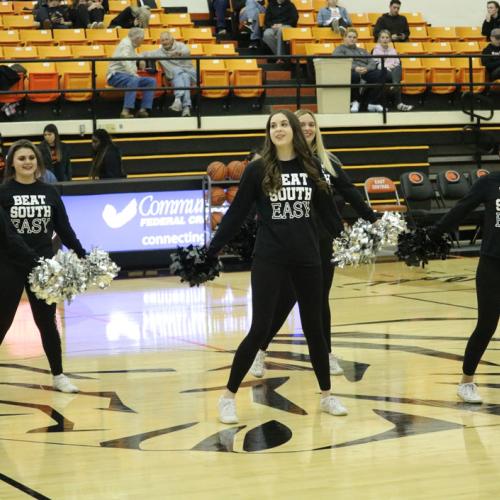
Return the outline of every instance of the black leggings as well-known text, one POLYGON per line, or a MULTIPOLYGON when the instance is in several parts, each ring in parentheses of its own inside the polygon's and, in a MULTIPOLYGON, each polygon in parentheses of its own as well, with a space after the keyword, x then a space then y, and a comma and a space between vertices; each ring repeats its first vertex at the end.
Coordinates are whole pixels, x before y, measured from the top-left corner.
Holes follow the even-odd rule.
POLYGON ((72 20, 74 28, 87 28, 91 23, 96 22, 102 22, 104 19, 104 9, 96 9, 88 10, 87 6, 80 4, 72 11, 72 20))
POLYGON ((48 305, 44 301, 37 299, 31 291, 23 273, 8 265, 2 264, 0 268, 0 344, 2 343, 13 321, 22 296, 23 289, 26 288, 26 290, 35 322, 41 334, 42 342, 45 353, 48 359, 51 371, 53 375, 58 375, 62 373, 62 360, 61 343, 59 334, 56 323, 56 304, 48 305))
MULTIPOLYGON (((331 345, 331 316, 329 300, 329 294, 333 281, 335 266, 331 263, 332 255, 332 239, 324 239, 319 241, 320 250, 322 278, 321 277, 322 289, 322 298, 321 298, 323 334, 329 354, 332 350, 331 345)), ((285 322, 297 301, 295 291, 290 279, 283 284, 273 317, 273 321, 269 336, 265 340, 261 345, 260 349, 266 351, 270 343, 285 322)))
POLYGON ((476 289, 478 309, 478 318, 476 327, 469 339, 466 347, 463 365, 463 374, 470 376, 474 375, 477 367, 488 345, 496 330, 498 324, 500 313, 500 259, 481 255, 476 274, 476 289))
POLYGON ((279 300, 283 284, 290 281, 296 291, 303 331, 308 345, 311 362, 321 390, 325 391, 330 390, 330 382, 328 353, 322 333, 321 302, 322 289, 321 266, 309 267, 271 263, 257 258, 253 261, 251 273, 252 299, 252 323, 249 332, 237 348, 234 358, 227 387, 231 392, 236 393, 244 377, 248 371, 264 339, 268 337, 272 327, 274 313, 279 300))

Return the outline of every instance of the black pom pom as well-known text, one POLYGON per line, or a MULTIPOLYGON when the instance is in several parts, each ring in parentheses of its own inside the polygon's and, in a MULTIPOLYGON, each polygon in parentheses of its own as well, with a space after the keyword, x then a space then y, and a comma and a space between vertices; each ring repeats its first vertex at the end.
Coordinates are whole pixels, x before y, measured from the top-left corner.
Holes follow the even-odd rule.
POLYGON ((190 286, 198 286, 207 281, 215 279, 220 273, 222 269, 222 265, 217 256, 210 255, 205 247, 189 245, 188 247, 178 247, 178 251, 171 254, 172 263, 170 269, 171 274, 177 275, 181 278, 181 282, 188 282, 190 286))
POLYGON ((252 218, 246 220, 236 235, 225 247, 224 252, 237 255, 244 261, 250 261, 252 258, 256 239, 257 225, 256 220, 252 218))
POLYGON ((451 243, 447 235, 442 235, 438 238, 429 238, 429 229, 425 228, 417 228, 411 232, 400 234, 398 238, 398 248, 396 254, 399 259, 403 261, 409 266, 420 266, 424 267, 431 259, 438 259, 445 260, 449 255, 451 247, 451 243))

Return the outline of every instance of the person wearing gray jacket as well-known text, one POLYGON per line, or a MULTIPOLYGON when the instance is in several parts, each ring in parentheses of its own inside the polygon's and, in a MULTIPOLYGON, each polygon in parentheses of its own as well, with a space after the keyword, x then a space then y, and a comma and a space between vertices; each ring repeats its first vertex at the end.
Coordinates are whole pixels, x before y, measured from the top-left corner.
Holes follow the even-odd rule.
MULTIPOLYGON (((161 47, 157 50, 142 52, 141 56, 152 58, 158 58, 164 72, 166 78, 171 81, 174 91, 175 98, 173 104, 168 108, 175 112, 182 112, 183 117, 191 116, 191 110, 192 104, 189 86, 196 83, 196 72, 190 59, 169 59, 175 57, 190 56, 190 48, 185 44, 175 40, 170 32, 163 32, 160 37, 160 41, 161 47)), ((141 61, 140 66, 144 67, 145 63, 141 61)))
POLYGON ((317 18, 317 24, 321 27, 331 27, 333 31, 345 35, 346 29, 353 24, 346 8, 337 5, 337 0, 327 0, 327 5, 319 10, 317 18))
MULTIPOLYGON (((357 31, 353 28, 348 28, 344 37, 342 45, 337 46, 333 53, 334 56, 347 56, 352 58, 351 84, 360 84, 362 79, 365 83, 373 84, 387 82, 391 81, 390 76, 384 71, 377 69, 377 58, 370 58, 370 54, 365 50, 357 47, 357 31)), ((370 112, 383 112, 383 108, 381 104, 382 92, 382 86, 364 88, 363 99, 367 104, 367 110, 370 112)), ((358 112, 360 109, 361 92, 359 87, 351 87, 351 112, 358 112)))

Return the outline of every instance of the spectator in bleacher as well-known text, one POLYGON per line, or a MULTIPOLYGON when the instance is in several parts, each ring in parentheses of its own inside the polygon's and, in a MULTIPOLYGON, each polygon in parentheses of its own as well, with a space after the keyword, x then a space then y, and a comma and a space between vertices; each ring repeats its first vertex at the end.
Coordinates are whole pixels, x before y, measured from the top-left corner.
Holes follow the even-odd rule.
MULTIPOLYGON (((384 65, 389 76, 393 84, 400 84, 402 76, 402 66, 396 50, 391 40, 391 33, 387 30, 382 30, 379 34, 378 42, 372 51, 372 55, 391 56, 383 58, 384 65)), ((396 107, 400 111, 411 111, 413 106, 402 103, 401 87, 398 86, 393 88, 392 95, 393 95, 396 107)), ((378 64, 377 69, 382 69, 382 58, 376 63, 378 64)))
POLYGON ((344 36, 347 28, 353 25, 346 8, 337 5, 337 0, 327 0, 327 5, 319 10, 317 18, 317 22, 318 26, 326 27, 330 26, 334 32, 336 32, 344 36))
POLYGON ((486 18, 482 26, 482 33, 488 40, 493 29, 500 28, 500 4, 496 1, 488 1, 487 4, 487 13, 486 18))
POLYGON ((264 0, 246 0, 244 6, 239 13, 239 20, 245 30, 246 29, 250 31, 250 40, 249 49, 258 49, 261 38, 261 31, 259 21, 259 14, 265 13, 266 9, 264 5, 264 0))
MULTIPOLYGON (((170 32, 163 32, 160 36, 160 41, 161 47, 157 50, 142 52, 141 56, 154 58, 158 58, 164 72, 166 78, 171 81, 175 98, 173 104, 168 108, 175 112, 182 112, 183 117, 191 116, 191 96, 189 87, 196 83, 196 72, 190 59, 169 59, 173 57, 181 57, 190 55, 190 51, 189 46, 182 42, 176 41, 170 32)), ((140 67, 145 68, 145 63, 141 60, 140 67)))
POLYGON ((401 4, 401 0, 391 0, 389 13, 386 13, 379 17, 374 28, 374 36, 377 41, 381 30, 386 29, 391 33, 391 37, 393 41, 401 42, 408 41, 410 33, 408 22, 406 17, 399 14, 401 4))
POLYGON ((129 29, 135 27, 146 29, 148 27, 151 14, 149 7, 134 7, 128 6, 114 18, 111 21, 109 27, 112 28, 124 28, 129 29))
MULTIPOLYGON (((143 88, 141 106, 135 117, 148 117, 153 104, 154 92, 153 88, 156 86, 156 79, 149 77, 139 77, 137 73, 137 67, 136 60, 127 60, 117 61, 110 61, 107 74, 107 83, 113 87, 122 88, 143 88)), ((141 28, 131 28, 127 35, 117 46, 113 54, 112 58, 138 58, 136 50, 141 45, 144 40, 144 30, 141 28)), ((123 118, 132 118, 135 107, 136 95, 136 90, 125 91, 124 105, 120 117, 123 118)))
POLYGON ((57 127, 53 124, 47 124, 43 131, 43 139, 38 147, 44 161, 44 165, 47 171, 51 171, 59 182, 72 180, 71 158, 68 145, 61 141, 57 127))
POLYGON ((105 8, 102 0, 74 0, 70 11, 74 29, 75 28, 104 28, 104 23, 103 23, 105 12, 105 8))
POLYGON ((73 27, 70 18, 70 12, 67 6, 61 4, 61 0, 40 0, 33 10, 35 21, 39 23, 41 28, 46 29, 65 29, 73 27))
POLYGON ((296 27, 298 20, 298 12, 294 4, 289 0, 270 0, 265 15, 264 24, 265 30, 263 36, 264 43, 269 47, 273 54, 280 56, 284 53, 282 35, 282 29, 286 27, 296 27))
POLYGON ((227 32, 226 27, 226 12, 229 6, 229 0, 211 0, 210 5, 213 15, 215 19, 216 27, 216 31, 217 35, 226 35, 227 32))
MULTIPOLYGON (((377 58, 370 58, 370 54, 364 49, 357 47, 357 31, 353 28, 348 28, 343 40, 343 44, 337 46, 332 54, 335 56, 347 56, 352 57, 351 84, 360 84, 362 79, 365 83, 373 84, 378 83, 382 84, 385 81, 390 82, 390 76, 377 68, 377 58)), ((382 86, 365 88, 363 95, 363 100, 367 102, 367 110, 370 112, 383 112, 383 108, 381 104, 382 92, 382 86)), ((360 109, 360 89, 351 87, 351 112, 356 114, 360 109)))
POLYGON ((495 28, 497 29, 492 30, 490 36, 490 43, 483 49, 482 53, 483 57, 481 59, 483 66, 485 66, 488 74, 488 76, 491 81, 500 80, 500 28, 495 28), (489 56, 491 57, 484 57, 489 56))
POLYGON ((121 178, 125 178, 126 174, 123 169, 122 164, 122 157, 120 149, 114 144, 108 132, 104 129, 96 129, 92 136, 92 140, 93 158, 89 176, 94 180, 98 179, 121 178))

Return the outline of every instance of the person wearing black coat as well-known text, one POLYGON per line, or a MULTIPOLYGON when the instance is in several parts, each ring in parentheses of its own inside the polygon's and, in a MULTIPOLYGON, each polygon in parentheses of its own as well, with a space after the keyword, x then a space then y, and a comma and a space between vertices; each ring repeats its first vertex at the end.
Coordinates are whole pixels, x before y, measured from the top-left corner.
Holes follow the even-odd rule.
POLYGON ((489 79, 493 81, 500 79, 500 28, 496 28, 491 32, 490 37, 491 42, 483 49, 482 53, 481 62, 486 68, 489 79))
POLYGON ((270 0, 269 4, 266 10, 264 22, 264 26, 265 30, 263 34, 263 41, 275 55, 282 55, 284 51, 283 46, 282 33, 282 29, 286 27, 296 27, 298 20, 298 11, 294 4, 289 0, 270 0))
POLYGON ((90 173, 90 179, 126 178, 122 165, 121 151, 112 141, 110 136, 106 130, 102 129, 97 129, 92 136, 92 147, 94 151, 94 155, 90 173))
POLYGON ((406 17, 399 14, 401 4, 400 0, 391 0, 389 13, 385 13, 377 19, 373 32, 375 40, 378 40, 380 32, 383 30, 388 30, 391 34, 391 38, 393 42, 404 42, 408 40, 410 35, 410 31, 407 19, 406 17))
POLYGON ((43 133, 44 139, 39 145, 39 149, 43 159, 45 168, 51 171, 55 176, 58 182, 68 181, 72 180, 72 173, 70 151, 68 145, 61 141, 57 127, 53 124, 48 124, 44 129, 43 133))
POLYGON ((486 18, 483 23, 482 28, 482 33, 488 40, 490 37, 492 30, 500 28, 500 4, 496 1, 487 1, 487 14, 486 18))

